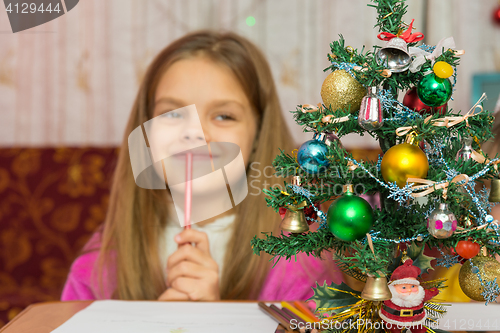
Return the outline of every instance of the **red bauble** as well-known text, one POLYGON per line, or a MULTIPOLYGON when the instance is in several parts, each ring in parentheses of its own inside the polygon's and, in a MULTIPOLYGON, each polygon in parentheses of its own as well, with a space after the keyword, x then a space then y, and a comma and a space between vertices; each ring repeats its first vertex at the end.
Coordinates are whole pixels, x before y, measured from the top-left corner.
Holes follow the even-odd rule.
POLYGON ((469 259, 474 257, 479 253, 480 249, 480 245, 471 241, 467 240, 468 241, 459 241, 456 247, 456 252, 462 257, 466 259, 469 259))
POLYGON ((283 219, 286 213, 287 209, 284 207, 279 207, 279 213, 281 217, 281 219, 283 219))
MULTIPOLYGON (((312 205, 309 206, 304 208, 304 212, 306 217, 310 218, 312 220, 306 219, 306 220, 309 226, 310 225, 317 219, 317 213, 314 209, 312 205)), ((319 211, 321 208, 320 204, 321 203, 317 202, 314 205, 319 211)))
POLYGON ((416 86, 407 91, 403 99, 403 105, 414 111, 419 113, 423 115, 426 114, 433 114, 438 113, 442 115, 446 113, 447 109, 447 103, 444 104, 438 107, 431 107, 426 105, 418 98, 416 86))
POLYGON ((494 9, 492 19, 493 17, 493 22, 498 25, 500 25, 500 7, 498 7, 494 9))

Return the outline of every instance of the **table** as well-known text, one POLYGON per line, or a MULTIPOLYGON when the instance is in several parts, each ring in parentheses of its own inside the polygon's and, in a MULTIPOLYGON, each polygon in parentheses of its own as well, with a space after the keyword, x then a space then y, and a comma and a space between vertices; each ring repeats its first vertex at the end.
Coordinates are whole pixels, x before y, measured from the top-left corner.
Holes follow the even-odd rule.
MULTIPOLYGON (((20 313, 12 320, 0 329, 0 333, 48 333, 55 329, 79 311, 90 305, 94 301, 68 301, 66 302, 51 302, 39 303, 31 305, 20 313)), ((477 315, 478 316, 482 313, 489 312, 490 318, 499 318, 497 313, 500 313, 500 304, 491 304, 486 307, 480 303, 455 303, 450 309, 457 309, 462 308, 465 304, 467 307, 466 311, 477 315)), ((280 324, 274 333, 287 333, 280 324)), ((243 302, 258 303, 255 301, 249 301, 243 300, 241 301, 221 301, 230 303, 243 302)), ((449 332, 458 332, 452 328, 449 332)), ((452 318, 452 323, 456 322, 452 318)), ((457 318, 463 318, 463 315, 457 318)), ((499 330, 494 333, 500 333, 499 330)))
MULTIPOLYGON (((94 301, 68 301, 64 302, 48 302, 33 304, 26 308, 2 328, 0 330, 3 333, 48 333, 57 328, 79 311, 90 305, 94 301)), ((286 332, 280 324, 275 333, 284 333, 286 332)), ((251 302, 258 303, 255 301, 249 301, 251 302)))

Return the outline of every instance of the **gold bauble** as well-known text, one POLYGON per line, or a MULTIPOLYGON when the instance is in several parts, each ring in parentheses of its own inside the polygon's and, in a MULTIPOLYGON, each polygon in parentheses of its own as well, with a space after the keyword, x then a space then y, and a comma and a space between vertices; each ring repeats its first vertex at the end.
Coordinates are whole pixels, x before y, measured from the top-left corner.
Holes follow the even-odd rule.
POLYGON ((403 143, 392 147, 384 154, 381 164, 381 170, 383 178, 387 182, 395 182, 401 189, 405 186, 408 178, 426 178, 429 166, 427 157, 423 151, 418 146, 407 143, 403 143))
POLYGON ((328 75, 324 81, 321 90, 321 95, 324 105, 334 111, 341 109, 346 109, 350 106, 350 112, 354 112, 359 111, 362 99, 366 93, 366 89, 354 78, 350 74, 344 70, 336 70, 328 75))
POLYGON ((497 283, 500 287, 500 263, 493 258, 485 256, 479 255, 465 262, 462 266, 459 273, 459 283, 462 290, 469 298, 478 301, 485 301, 484 297, 480 294, 483 292, 483 288, 477 274, 472 271, 473 265, 479 269, 479 273, 483 282, 488 282, 493 281, 496 277, 497 283))

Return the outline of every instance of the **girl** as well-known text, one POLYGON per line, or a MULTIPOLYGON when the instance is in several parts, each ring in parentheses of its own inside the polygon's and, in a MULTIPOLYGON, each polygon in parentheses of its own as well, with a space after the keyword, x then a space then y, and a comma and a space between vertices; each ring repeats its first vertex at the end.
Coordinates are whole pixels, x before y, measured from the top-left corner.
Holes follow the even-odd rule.
POLYGON ((331 268, 331 261, 300 255, 298 262, 281 260, 271 271, 270 256, 253 254, 250 241, 254 235, 260 236, 262 232, 279 232, 277 214, 267 207, 263 196, 254 189, 282 183, 270 175, 267 167, 278 152, 278 148, 291 151, 291 139, 283 118, 270 69, 263 55, 252 43, 232 33, 197 32, 186 36, 174 42, 158 54, 149 67, 142 82, 127 125, 112 185, 108 211, 104 224, 93 236, 72 266, 62 294, 62 300, 110 298, 136 300, 140 299, 181 300, 253 299, 268 300, 305 299, 313 295, 311 289, 315 281, 341 283, 341 273, 331 268), (176 221, 170 191, 142 189, 134 183, 127 141, 129 134, 143 123, 157 116, 176 117, 170 111, 192 104, 196 105, 203 132, 194 130, 184 136, 186 140, 205 140, 209 142, 232 142, 239 146, 246 165, 250 192, 243 202, 227 213, 194 225, 192 229, 183 231, 176 221))

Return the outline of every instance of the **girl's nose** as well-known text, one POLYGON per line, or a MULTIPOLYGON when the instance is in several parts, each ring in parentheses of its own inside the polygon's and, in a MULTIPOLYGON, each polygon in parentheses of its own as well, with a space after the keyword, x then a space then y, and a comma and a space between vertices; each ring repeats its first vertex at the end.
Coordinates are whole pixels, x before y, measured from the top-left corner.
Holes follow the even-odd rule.
POLYGON ((197 143, 200 142, 204 144, 205 142, 205 137, 202 129, 199 123, 198 126, 188 126, 185 130, 183 134, 183 140, 187 142, 193 143, 197 143))
POLYGON ((192 145, 199 146, 207 144, 211 140, 207 134, 206 136, 206 131, 208 123, 204 120, 203 113, 198 115, 196 109, 188 111, 190 112, 186 115, 184 124, 183 125, 183 130, 181 134, 181 138, 183 142, 187 143, 188 145, 192 145))

